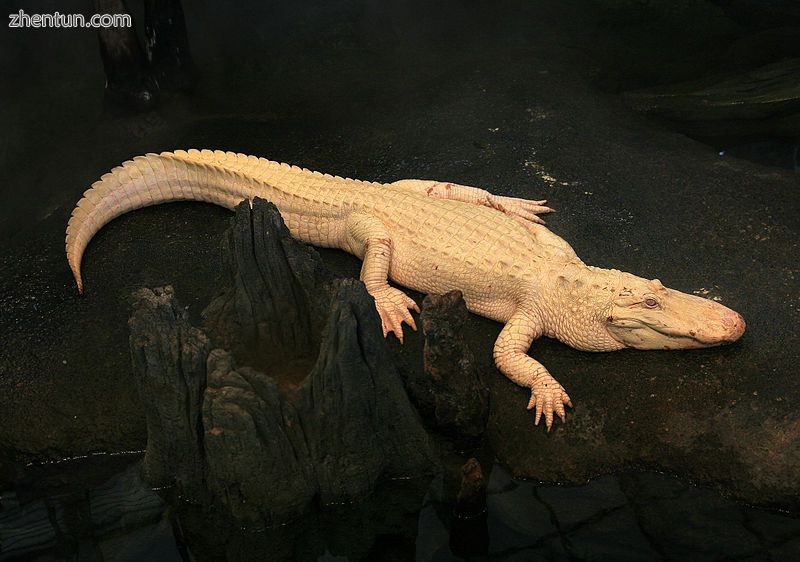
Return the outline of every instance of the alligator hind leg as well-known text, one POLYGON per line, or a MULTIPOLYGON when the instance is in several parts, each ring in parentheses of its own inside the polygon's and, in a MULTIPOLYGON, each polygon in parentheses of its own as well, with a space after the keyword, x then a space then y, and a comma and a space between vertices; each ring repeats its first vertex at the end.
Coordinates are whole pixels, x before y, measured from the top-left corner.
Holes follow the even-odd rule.
POLYGON ((392 253, 392 239, 386 226, 377 218, 363 214, 350 215, 346 221, 344 246, 354 254, 362 258, 363 262, 360 278, 364 283, 369 294, 375 299, 376 307, 381 319, 384 337, 391 332, 403 343, 403 334, 402 323, 405 322, 415 330, 417 329, 409 309, 420 312, 416 303, 404 293, 388 284, 388 278, 392 253))
POLYGON ((428 196, 490 207, 509 215, 518 217, 536 223, 545 224, 537 215, 552 212, 551 208, 544 206, 547 200, 532 200, 494 195, 483 189, 446 182, 439 182, 431 180, 417 180, 410 179, 396 181, 387 185, 427 194, 428 196))

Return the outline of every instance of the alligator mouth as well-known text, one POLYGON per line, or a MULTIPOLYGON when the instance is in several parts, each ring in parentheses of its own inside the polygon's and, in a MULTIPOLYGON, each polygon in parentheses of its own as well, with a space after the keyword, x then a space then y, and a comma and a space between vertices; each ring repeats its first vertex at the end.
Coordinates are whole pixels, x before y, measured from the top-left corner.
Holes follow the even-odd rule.
POLYGON ((626 347, 638 348, 640 344, 643 349, 699 349, 728 343, 733 340, 726 340, 702 338, 696 334, 678 333, 670 330, 665 326, 655 326, 647 324, 638 319, 632 318, 615 319, 614 323, 606 326, 606 330, 611 338, 626 347), (665 342, 661 345, 652 344, 647 341, 652 338, 646 338, 648 332, 656 334, 665 342), (623 333, 628 335, 627 339, 623 337, 623 333))
POLYGON ((720 329, 721 335, 709 335, 700 331, 678 332, 665 326, 655 326, 649 325, 636 319, 623 319, 618 323, 606 326, 606 330, 611 338, 626 347, 645 349, 663 349, 668 350, 709 348, 729 344, 738 340, 744 332, 744 322, 740 321, 730 327, 725 326, 720 329), (657 338, 647 337, 648 333, 657 334, 657 338))

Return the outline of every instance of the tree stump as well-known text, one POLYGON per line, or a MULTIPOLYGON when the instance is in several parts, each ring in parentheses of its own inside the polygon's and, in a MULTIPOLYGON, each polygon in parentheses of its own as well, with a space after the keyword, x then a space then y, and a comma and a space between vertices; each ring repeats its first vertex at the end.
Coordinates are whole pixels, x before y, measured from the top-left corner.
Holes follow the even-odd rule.
POLYGON ((143 473, 151 484, 161 486, 173 481, 179 494, 207 505, 223 505, 230 514, 251 524, 277 525, 302 514, 317 496, 323 505, 363 499, 382 478, 409 478, 431 473, 434 463, 428 437, 409 400, 382 334, 373 300, 359 280, 333 280, 313 250, 291 238, 275 206, 257 199, 251 207, 247 201, 239 205, 224 244, 231 273, 220 296, 204 311, 207 335, 190 325, 170 288, 137 291, 130 340, 137 383, 147 408, 148 444, 143 473), (283 384, 278 366, 294 360, 305 361, 314 366, 299 383, 283 384))
POLYGON ((423 372, 411 372, 408 377, 407 385, 413 400, 428 423, 446 435, 455 439, 462 445, 473 445, 483 436, 489 413, 489 392, 483 381, 473 354, 464 337, 463 330, 469 316, 461 291, 452 291, 443 295, 429 295, 424 299, 421 316, 423 332, 425 336, 423 372))
POLYGON ((151 486, 160 487, 175 483, 186 495, 201 496, 204 468, 202 436, 197 430, 201 423, 201 407, 206 380, 206 361, 209 351, 209 340, 202 331, 189 325, 186 312, 178 305, 171 287, 153 289, 142 289, 134 293, 135 302, 133 314, 129 321, 131 351, 135 380, 144 405, 147 422, 148 444, 142 465, 144 477, 151 486))

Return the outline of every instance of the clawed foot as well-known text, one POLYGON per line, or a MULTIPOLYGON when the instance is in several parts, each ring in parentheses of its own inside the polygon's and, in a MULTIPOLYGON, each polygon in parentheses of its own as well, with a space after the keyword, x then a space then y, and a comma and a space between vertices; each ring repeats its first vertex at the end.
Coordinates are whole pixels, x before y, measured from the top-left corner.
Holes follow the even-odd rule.
POLYGON ((373 293, 377 309, 381 319, 382 324, 383 334, 386 337, 390 332, 395 334, 399 341, 403 344, 403 335, 402 322, 407 323, 415 332, 417 328, 409 309, 420 312, 419 308, 413 300, 401 291, 393 287, 386 287, 373 293))
POLYGON ((535 418, 535 425, 538 425, 543 413, 548 433, 552 426, 554 418, 554 414, 558 414, 563 423, 565 420, 565 405, 572 407, 572 403, 568 395, 562 386, 554 379, 550 378, 548 381, 537 383, 531 388, 531 397, 527 407, 528 411, 536 407, 535 418))
POLYGON ((553 212, 554 210, 544 205, 547 200, 532 200, 494 195, 490 195, 487 202, 489 206, 511 216, 516 216, 526 220, 540 224, 544 224, 544 221, 536 215, 553 212))

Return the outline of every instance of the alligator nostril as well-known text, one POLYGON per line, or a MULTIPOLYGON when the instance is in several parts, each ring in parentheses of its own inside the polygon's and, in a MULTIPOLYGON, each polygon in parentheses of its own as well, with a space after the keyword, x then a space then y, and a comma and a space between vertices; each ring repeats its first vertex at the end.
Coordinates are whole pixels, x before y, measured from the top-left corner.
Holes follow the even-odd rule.
POLYGON ((728 332, 728 336, 731 342, 737 340, 744 333, 746 324, 742 316, 732 310, 731 312, 722 317, 721 322, 728 332))

